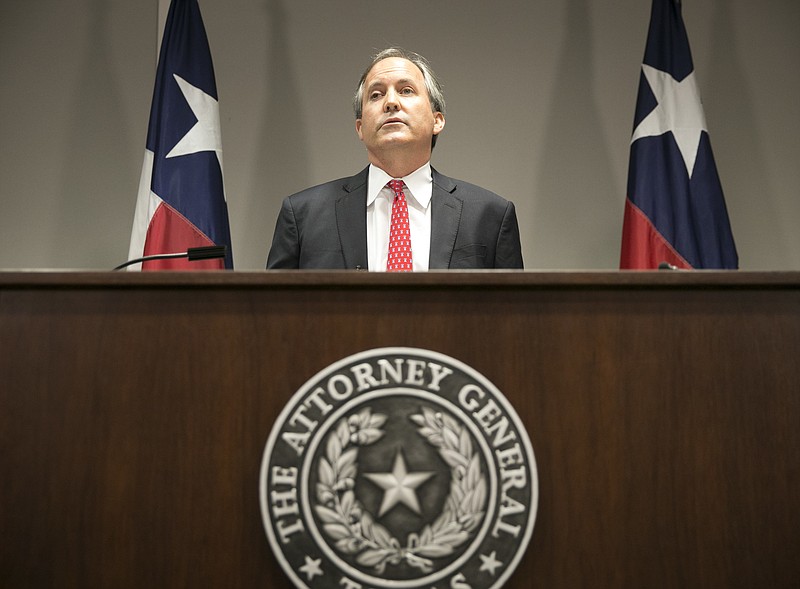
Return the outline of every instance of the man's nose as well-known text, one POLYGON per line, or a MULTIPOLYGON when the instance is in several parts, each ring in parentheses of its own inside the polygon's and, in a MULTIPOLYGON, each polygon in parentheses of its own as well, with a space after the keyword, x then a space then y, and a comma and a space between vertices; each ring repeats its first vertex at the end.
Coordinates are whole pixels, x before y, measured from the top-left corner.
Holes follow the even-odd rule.
POLYGON ((390 112, 395 111, 399 109, 399 104, 398 95, 395 90, 390 88, 386 93, 384 101, 384 112, 390 112))

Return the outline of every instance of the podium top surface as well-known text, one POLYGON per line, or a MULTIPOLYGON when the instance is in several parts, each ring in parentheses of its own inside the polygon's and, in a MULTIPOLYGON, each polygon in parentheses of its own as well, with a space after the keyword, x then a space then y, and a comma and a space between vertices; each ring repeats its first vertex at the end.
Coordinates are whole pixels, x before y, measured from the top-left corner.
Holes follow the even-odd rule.
POLYGON ((33 289, 197 288, 206 289, 231 288, 245 289, 300 288, 306 289, 323 288, 396 288, 425 289, 434 288, 539 289, 681 289, 685 288, 795 290, 800 289, 800 272, 686 271, 514 271, 498 270, 452 271, 443 270, 420 273, 375 273, 360 271, 311 271, 299 270, 243 271, 143 272, 16 270, 0 272, 0 290, 33 289))

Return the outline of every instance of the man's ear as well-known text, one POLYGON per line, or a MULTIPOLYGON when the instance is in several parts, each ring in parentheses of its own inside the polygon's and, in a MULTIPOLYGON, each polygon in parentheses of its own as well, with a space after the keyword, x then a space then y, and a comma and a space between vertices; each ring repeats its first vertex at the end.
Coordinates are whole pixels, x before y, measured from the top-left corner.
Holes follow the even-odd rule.
POLYGON ((434 115, 434 121, 433 134, 438 135, 443 129, 445 125, 445 119, 444 114, 440 112, 436 112, 434 115))
POLYGON ((359 139, 363 141, 362 131, 361 133, 362 122, 360 118, 355 120, 355 129, 359 139))

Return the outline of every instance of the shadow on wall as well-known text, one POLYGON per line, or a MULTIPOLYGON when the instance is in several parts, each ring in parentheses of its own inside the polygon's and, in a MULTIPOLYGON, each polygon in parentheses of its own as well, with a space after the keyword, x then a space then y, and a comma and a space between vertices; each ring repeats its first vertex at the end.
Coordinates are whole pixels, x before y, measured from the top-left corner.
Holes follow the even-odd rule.
POLYGON ((608 153, 609 143, 602 130, 599 113, 593 97, 594 90, 593 45, 588 0, 569 0, 566 9, 565 36, 560 53, 546 130, 542 143, 547 147, 536 183, 537 202, 533 222, 534 238, 537 243, 547 245, 545 250, 534 251, 532 259, 526 259, 526 268, 563 268, 614 269, 618 267, 622 217, 625 194, 617 194, 608 153))
POLYGON ((267 254, 271 244, 275 221, 283 198, 298 190, 298 181, 305 187, 309 180, 308 151, 305 141, 304 122, 297 82, 292 65, 289 42, 287 13, 282 0, 265 0, 264 5, 268 23, 266 38, 269 61, 265 77, 267 81, 266 100, 263 109, 263 117, 252 182, 255 192, 248 201, 243 234, 259 240, 258 245, 252 244, 252 249, 263 251, 262 268, 266 263, 267 254))
POLYGON ((47 255, 54 267, 110 268, 126 259, 138 184, 131 184, 130 190, 120 189, 120 182, 130 177, 130 163, 138 156, 126 148, 131 144, 124 123, 120 93, 109 58, 111 47, 109 40, 109 4, 104 0, 93 0, 88 7, 89 24, 85 40, 85 57, 69 109, 74 118, 67 127, 67 142, 62 149, 61 193, 53 196, 58 220, 53 229, 47 255), (129 211, 129 215, 121 215, 119 211, 129 211))
POLYGON ((740 43, 735 34, 729 3, 716 1, 713 11, 713 22, 707 84, 699 80, 701 87, 709 88, 702 95, 711 140, 740 261, 740 268, 744 270, 769 269, 792 266, 787 256, 792 250, 792 244, 784 224, 787 220, 778 213, 773 199, 778 197, 771 183, 765 160, 764 143, 757 130, 754 104, 743 72, 739 49, 740 43), (753 248, 768 254, 758 259, 753 258, 753 248), (757 248, 747 245, 757 242, 762 243, 757 248), (727 146, 725 151, 716 146, 727 146))

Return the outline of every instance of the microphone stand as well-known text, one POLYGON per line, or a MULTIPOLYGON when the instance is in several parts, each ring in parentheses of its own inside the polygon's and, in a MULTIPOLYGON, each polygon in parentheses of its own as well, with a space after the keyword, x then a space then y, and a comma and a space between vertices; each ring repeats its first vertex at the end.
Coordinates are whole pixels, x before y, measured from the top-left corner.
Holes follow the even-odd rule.
POLYGON ((227 246, 223 245, 215 245, 202 247, 188 248, 187 252, 159 254, 155 254, 129 260, 115 267, 112 271, 116 271, 136 263, 163 259, 186 258, 190 261, 209 259, 223 258, 226 256, 227 246))

